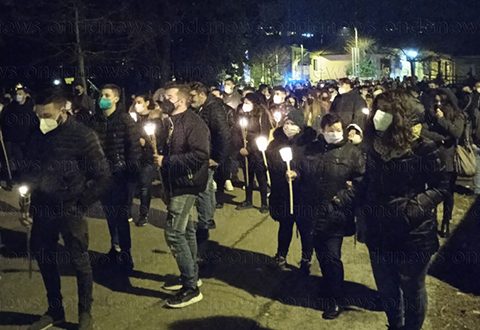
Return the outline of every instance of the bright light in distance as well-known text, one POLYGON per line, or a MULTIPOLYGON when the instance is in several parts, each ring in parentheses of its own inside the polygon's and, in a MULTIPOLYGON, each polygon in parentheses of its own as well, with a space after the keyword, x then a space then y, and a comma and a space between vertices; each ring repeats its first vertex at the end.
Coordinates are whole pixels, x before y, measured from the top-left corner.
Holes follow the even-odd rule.
POLYGON ((362 111, 365 115, 368 115, 370 112, 371 111, 367 108, 363 108, 362 111))
POLYGON ((246 128, 248 125, 248 120, 246 118, 242 118, 241 117, 240 122, 241 127, 246 128))
POLYGON ((53 81, 54 85, 58 85, 57 86, 61 84, 61 81, 58 79, 56 79, 53 81))
POLYGON ((137 121, 137 114, 132 112, 131 111, 130 115, 133 119, 136 123, 137 121))
POLYGON ((156 124, 150 123, 148 124, 146 124, 144 128, 146 133, 148 134, 146 135, 154 135, 156 126, 154 125, 156 124))
POLYGON ((281 121, 282 115, 280 112, 275 112, 274 115, 274 120, 278 123, 281 121))
POLYGON ((311 33, 305 33, 303 34, 302 35, 302 36, 308 38, 312 38, 314 35, 311 33))
POLYGON ((418 54, 418 52, 414 50, 408 50, 407 52, 406 50, 406 55, 410 58, 416 58, 418 54))
POLYGON ((293 159, 292 150, 290 147, 285 147, 287 148, 282 148, 280 151, 281 156, 284 162, 289 162, 293 159))
POLYGON ((261 136, 257 138, 256 141, 259 151, 263 152, 266 151, 268 144, 268 139, 266 137, 262 136, 261 136))
POLYGON ((28 192, 28 190, 29 190, 27 186, 24 185, 24 186, 19 187, 19 192, 22 197, 25 197, 28 192))

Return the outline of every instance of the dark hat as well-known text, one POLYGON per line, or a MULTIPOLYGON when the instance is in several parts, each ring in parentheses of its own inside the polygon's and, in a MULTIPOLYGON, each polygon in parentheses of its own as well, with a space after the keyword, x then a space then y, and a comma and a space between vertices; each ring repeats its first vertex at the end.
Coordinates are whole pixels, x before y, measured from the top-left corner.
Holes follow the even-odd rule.
POLYGON ((250 93, 246 95, 244 99, 248 99, 249 101, 255 105, 261 105, 263 104, 262 100, 258 94, 254 93, 250 93))
POLYGON ((292 109, 287 115, 286 119, 291 121, 296 125, 300 127, 302 127, 304 124, 304 117, 303 112, 297 109, 292 109))

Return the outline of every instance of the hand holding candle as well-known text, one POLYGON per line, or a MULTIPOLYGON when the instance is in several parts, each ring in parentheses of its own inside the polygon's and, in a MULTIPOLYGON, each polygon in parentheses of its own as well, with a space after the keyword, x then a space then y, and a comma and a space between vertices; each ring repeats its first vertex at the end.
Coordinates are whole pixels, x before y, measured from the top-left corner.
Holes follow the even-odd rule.
MULTIPOLYGON (((280 152, 282 159, 286 162, 287 166, 287 173, 291 173, 290 163, 293 158, 292 150, 290 147, 286 147, 281 149, 280 152)), ((288 183, 289 183, 290 203, 290 214, 294 215, 293 214, 293 191, 292 180, 289 175, 290 180, 289 178, 288 183)))
POLYGON ((158 155, 156 142, 155 131, 156 127, 155 124, 151 123, 149 123, 144 126, 145 131, 150 138, 151 143, 153 148, 154 154, 154 155, 158 155))
POLYGON ((261 136, 256 139, 257 146, 260 152, 261 151, 262 152, 264 163, 266 167, 267 181, 268 185, 271 186, 270 173, 269 174, 268 164, 265 152, 267 148, 268 144, 268 140, 266 137, 262 136, 261 136))

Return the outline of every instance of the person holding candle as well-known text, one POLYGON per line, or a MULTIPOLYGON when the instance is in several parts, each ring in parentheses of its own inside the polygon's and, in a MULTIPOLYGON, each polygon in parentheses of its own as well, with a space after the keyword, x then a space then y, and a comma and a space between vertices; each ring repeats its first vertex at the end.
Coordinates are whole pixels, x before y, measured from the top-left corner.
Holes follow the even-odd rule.
POLYGON ((347 140, 341 118, 336 115, 329 113, 322 118, 321 125, 321 133, 317 140, 308 145, 305 149, 305 155, 299 165, 298 170, 294 170, 289 174, 306 192, 304 196, 305 205, 302 209, 302 215, 313 221, 313 244, 323 275, 328 298, 323 316, 326 319, 335 319, 340 315, 343 309, 339 302, 343 294, 344 271, 341 259, 341 249, 344 236, 352 236, 355 232, 354 214, 353 210, 351 186, 346 182, 351 181, 355 182, 359 181, 365 170, 365 160, 360 150, 347 140))
POLYGON ((195 112, 189 109, 190 89, 187 85, 170 85, 166 91, 165 98, 174 104, 174 110, 169 114, 169 135, 160 155, 154 155, 155 162, 160 168, 163 182, 165 187, 167 208, 167 222, 165 230, 166 241, 175 258, 181 274, 178 282, 173 284, 166 284, 163 289, 170 290, 179 290, 173 297, 167 300, 166 306, 173 308, 183 308, 200 301, 204 298, 199 289, 201 282, 198 277, 197 246, 196 231, 191 212, 199 194, 207 188, 210 153, 210 133, 207 125, 195 112))
POLYGON ((288 114, 283 126, 276 129, 273 135, 274 139, 269 144, 266 152, 271 180, 271 193, 269 197, 270 215, 274 220, 279 222, 277 253, 274 260, 275 266, 281 270, 285 270, 287 265, 286 260, 293 233, 294 224, 296 224, 301 236, 302 248, 302 253, 300 265, 300 270, 305 274, 309 274, 313 248, 311 240, 311 221, 302 216, 299 205, 302 205, 302 201, 305 197, 304 192, 298 181, 294 181, 293 185, 294 195, 294 209, 292 215, 289 209, 289 189, 286 175, 287 167, 281 156, 280 151, 282 148, 289 147, 292 149, 292 154, 291 169, 296 170, 299 163, 303 158, 305 146, 315 140, 317 133, 310 127, 303 127, 304 121, 303 113, 299 110, 294 110, 288 114))
MULTIPOLYGON (((46 329, 65 320, 65 312, 62 304, 61 279, 58 263, 57 248, 60 233, 66 250, 69 254, 76 273, 78 292, 79 330, 93 330, 93 321, 91 316, 93 283, 93 279, 88 250, 88 225, 84 215, 88 208, 101 197, 110 180, 110 172, 108 163, 97 136, 94 132, 67 114, 65 109, 66 99, 63 95, 52 92, 42 93, 36 100, 35 113, 40 121, 40 127, 33 132, 29 142, 25 162, 21 175, 24 186, 19 190, 25 204, 31 193, 30 215, 33 219, 31 234, 31 249, 38 263, 47 293, 48 310, 39 320, 29 327, 30 330, 46 329)), ((24 218, 28 217, 28 210, 24 209, 24 218)))
POLYGON ((267 198, 268 185, 267 184, 266 169, 262 154, 259 150, 255 140, 260 136, 268 136, 271 126, 266 108, 262 105, 262 101, 256 93, 251 93, 246 95, 243 101, 242 109, 239 115, 239 129, 236 135, 237 141, 236 145, 240 147, 240 155, 245 158, 244 163, 244 168, 246 180, 246 200, 236 207, 237 210, 244 210, 253 208, 253 188, 255 177, 257 178, 261 197, 261 202, 260 213, 269 213, 267 198), (240 126, 244 123, 245 127, 240 126), (241 138, 244 133, 244 139, 241 138))

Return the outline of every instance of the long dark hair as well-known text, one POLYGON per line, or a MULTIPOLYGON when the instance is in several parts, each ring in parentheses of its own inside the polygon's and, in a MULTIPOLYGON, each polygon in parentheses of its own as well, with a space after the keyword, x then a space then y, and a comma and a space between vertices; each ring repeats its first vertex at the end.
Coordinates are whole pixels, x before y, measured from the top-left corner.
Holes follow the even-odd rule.
POLYGON ((382 142, 384 146, 391 150, 398 151, 412 151, 413 135, 412 128, 414 124, 418 123, 418 114, 415 109, 413 96, 402 90, 392 90, 381 94, 376 97, 373 103, 371 112, 367 124, 364 135, 368 148, 373 148, 373 141, 377 135, 373 122, 373 118, 378 109, 379 110, 393 115, 393 121, 391 125, 385 132, 382 138, 382 142))

